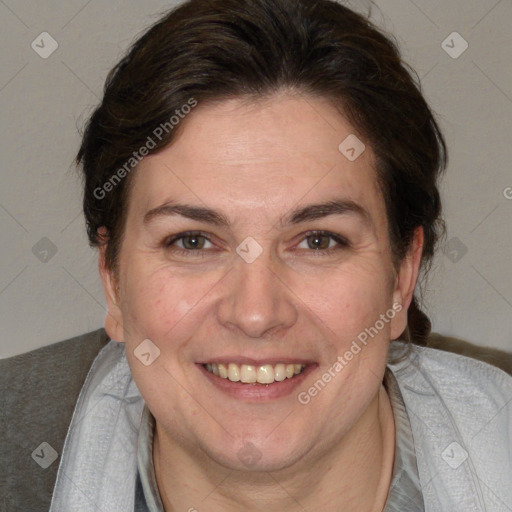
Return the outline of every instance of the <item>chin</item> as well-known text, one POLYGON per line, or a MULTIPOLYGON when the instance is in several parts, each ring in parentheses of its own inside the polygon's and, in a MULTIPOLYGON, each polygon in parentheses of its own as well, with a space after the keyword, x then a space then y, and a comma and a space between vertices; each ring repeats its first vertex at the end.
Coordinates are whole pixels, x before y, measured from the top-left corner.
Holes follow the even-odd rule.
POLYGON ((283 470, 299 461, 307 452, 303 438, 299 440, 298 433, 294 442, 292 435, 283 436, 279 439, 271 439, 267 436, 255 435, 247 436, 243 439, 239 438, 235 440, 229 437, 222 442, 217 442, 204 447, 210 458, 219 464, 231 470, 245 472, 266 472, 283 470), (224 449, 218 450, 223 445, 224 449))

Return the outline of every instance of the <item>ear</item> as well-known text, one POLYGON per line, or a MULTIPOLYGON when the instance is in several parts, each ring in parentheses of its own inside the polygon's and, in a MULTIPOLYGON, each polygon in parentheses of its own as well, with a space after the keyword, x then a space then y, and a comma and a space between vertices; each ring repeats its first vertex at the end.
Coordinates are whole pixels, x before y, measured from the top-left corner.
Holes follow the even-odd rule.
POLYGON ((99 238, 104 242, 99 246, 98 267, 103 286, 107 304, 107 314, 105 320, 105 329, 109 337, 114 340, 120 342, 124 342, 123 323, 122 312, 120 308, 120 302, 117 280, 112 271, 106 266, 106 242, 109 238, 105 226, 98 229, 99 238))
POLYGON ((397 276, 395 289, 393 293, 393 309, 398 312, 391 321, 391 340, 397 339, 407 327, 407 315, 408 309, 411 303, 418 278, 424 241, 424 229, 420 226, 415 229, 410 247, 406 255, 400 264, 399 271, 397 276))

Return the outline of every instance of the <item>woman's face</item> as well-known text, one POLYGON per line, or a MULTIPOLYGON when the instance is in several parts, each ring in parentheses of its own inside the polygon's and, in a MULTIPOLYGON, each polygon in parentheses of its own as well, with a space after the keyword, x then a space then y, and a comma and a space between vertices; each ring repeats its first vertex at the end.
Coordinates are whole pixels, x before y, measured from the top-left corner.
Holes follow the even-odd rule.
POLYGON ((354 130, 325 100, 282 94, 264 102, 247 105, 236 99, 197 107, 185 120, 184 130, 171 146, 141 162, 134 176, 125 232, 120 254, 119 305, 115 305, 114 282, 100 265, 109 303, 106 328, 112 338, 126 343, 126 352, 135 382, 156 419, 158 431, 199 458, 206 456, 228 468, 276 470, 326 454, 356 423, 378 394, 385 368, 389 340, 398 337, 405 327, 406 312, 417 275, 418 258, 406 258, 397 273, 393 267, 384 200, 377 184, 373 153, 369 146, 354 160, 360 145, 340 151, 339 146, 354 130), (229 377, 273 383, 241 383, 211 373, 212 365, 230 365, 229 377), (307 365, 302 373, 290 378, 290 364, 307 365), (185 232, 193 232, 186 237, 172 240, 185 232))

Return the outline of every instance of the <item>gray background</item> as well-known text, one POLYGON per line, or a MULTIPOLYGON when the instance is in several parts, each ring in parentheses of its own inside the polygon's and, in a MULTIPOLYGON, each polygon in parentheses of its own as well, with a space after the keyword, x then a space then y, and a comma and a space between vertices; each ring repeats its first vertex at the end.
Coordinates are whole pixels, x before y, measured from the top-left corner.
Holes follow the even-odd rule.
MULTIPOLYGON (((106 74, 140 32, 176 2, 157 0, 68 1, 0 0, 1 55, 0 68, 0 92, 2 161, 0 201, 1 250, 0 303, 3 332, 0 358, 22 353, 103 326, 105 305, 94 252, 88 247, 81 211, 80 182, 72 164, 80 139, 77 131, 100 98, 106 74), (45 31, 58 42, 57 50, 44 60, 31 46, 34 40, 40 53, 52 49, 45 31)), ((425 96, 437 114, 449 147, 450 164, 442 188, 446 220, 448 225, 447 243, 436 259, 424 299, 436 332, 457 336, 478 344, 512 350, 512 230, 509 223, 512 215, 512 2, 508 0, 377 0, 371 18, 398 38, 404 57, 420 75, 425 96), (468 44, 467 50, 455 59, 444 50, 459 52, 464 41, 449 36, 457 31, 468 44)), ((364 11, 369 2, 352 0, 351 7, 364 11)))

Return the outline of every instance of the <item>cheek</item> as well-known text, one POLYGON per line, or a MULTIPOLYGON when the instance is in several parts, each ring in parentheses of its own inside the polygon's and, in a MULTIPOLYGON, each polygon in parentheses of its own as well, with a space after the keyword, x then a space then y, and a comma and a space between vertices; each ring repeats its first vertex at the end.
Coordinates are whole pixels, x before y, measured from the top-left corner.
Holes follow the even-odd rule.
POLYGON ((392 291, 388 274, 385 269, 371 264, 365 265, 351 265, 341 269, 330 272, 328 276, 319 280, 305 279, 297 284, 298 295, 306 305, 324 325, 331 338, 336 335, 339 340, 352 339, 366 328, 374 324, 379 317, 389 309, 392 298, 392 291))
POLYGON ((202 308, 208 302, 205 298, 209 290, 213 289, 218 279, 202 274, 184 275, 166 268, 151 270, 147 264, 135 265, 127 268, 124 293, 123 316, 126 331, 137 334, 137 336, 162 341, 173 331, 173 339, 176 333, 186 331, 186 325, 196 319, 202 308))

